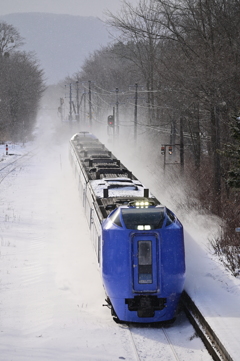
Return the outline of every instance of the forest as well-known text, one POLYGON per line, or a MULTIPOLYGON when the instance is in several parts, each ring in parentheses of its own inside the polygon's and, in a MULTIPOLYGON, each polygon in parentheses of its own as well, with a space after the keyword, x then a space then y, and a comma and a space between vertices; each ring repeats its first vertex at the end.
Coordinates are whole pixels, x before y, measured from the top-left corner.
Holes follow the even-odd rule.
MULTIPOLYGON (((219 237, 211 241, 213 249, 233 275, 238 275, 240 268, 239 235, 237 231, 240 225, 240 62, 240 35, 239 31, 240 0, 140 0, 137 6, 133 6, 129 1, 124 0, 121 11, 117 14, 107 13, 106 23, 115 35, 111 44, 96 51, 86 59, 80 71, 67 80, 76 87, 76 102, 70 101, 70 116, 76 112, 78 121, 87 116, 90 122, 101 118, 114 103, 113 114, 116 128, 120 130, 132 110, 132 136, 136 139, 139 129, 144 129, 157 139, 158 153, 165 134, 169 134, 166 148, 162 146, 162 154, 170 149, 180 153, 181 170, 179 174, 189 185, 189 192, 194 193, 203 210, 219 216, 222 220, 222 231, 219 237)), ((60 104, 59 112, 63 111, 60 104)), ((157 151, 155 146, 152 153, 157 151)))
POLYGON ((16 29, 11 25, 1 21, 0 26, 0 114, 0 142, 13 141, 19 141, 24 142, 30 139, 35 126, 39 103, 44 89, 43 71, 40 68, 34 54, 18 50, 23 45, 24 40, 16 29))

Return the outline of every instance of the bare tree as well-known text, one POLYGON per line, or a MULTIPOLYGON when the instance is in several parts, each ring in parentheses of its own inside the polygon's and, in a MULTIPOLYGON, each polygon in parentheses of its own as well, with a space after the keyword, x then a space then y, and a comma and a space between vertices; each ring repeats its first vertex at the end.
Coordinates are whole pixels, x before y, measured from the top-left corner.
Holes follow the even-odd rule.
POLYGON ((121 12, 116 15, 109 13, 109 17, 108 24, 120 30, 122 35, 121 40, 126 46, 125 52, 118 55, 127 58, 141 71, 148 93, 147 94, 147 102, 149 110, 149 119, 150 123, 154 121, 156 117, 155 108, 155 93, 158 84, 158 80, 156 77, 156 65, 159 60, 159 37, 162 27, 158 20, 159 13, 158 9, 159 5, 153 0, 140 0, 138 5, 135 8, 129 1, 123 1, 123 6, 121 12))
POLYGON ((5 60, 8 62, 7 71, 7 95, 8 93, 7 101, 9 113, 9 124, 8 122, 9 133, 14 140, 23 140, 28 135, 30 135, 35 123, 39 102, 44 89, 43 78, 43 72, 40 68, 33 54, 22 52, 16 52, 10 58, 5 60))
POLYGON ((30 135, 35 123, 39 100, 44 89, 43 72, 40 68, 35 58, 34 54, 17 51, 15 50, 23 44, 21 36, 14 27, 5 23, 0 23, 0 105, 0 127, 1 141, 5 138, 15 140, 23 140, 26 136, 30 135))
POLYGON ((92 54, 85 61, 80 72, 75 75, 73 82, 77 80, 82 92, 81 100, 81 110, 84 106, 84 98, 88 97, 88 81, 93 80, 92 85, 93 89, 92 96, 92 103, 95 119, 101 119, 102 115, 106 116, 106 112, 112 112, 113 108, 117 101, 117 97, 119 97, 119 107, 123 110, 122 104, 124 103, 125 115, 127 112, 127 105, 130 101, 127 97, 126 93, 129 93, 129 84, 134 84, 134 82, 142 76, 139 72, 128 59, 119 56, 116 54, 126 52, 126 47, 122 42, 118 42, 110 46, 105 47, 100 50, 96 51, 92 54))
POLYGON ((24 44, 23 39, 20 35, 18 31, 11 25, 10 25, 5 22, 1 22, 0 25, 0 56, 4 56, 7 57, 14 51, 24 44))
POLYGON ((179 65, 175 70, 176 79, 181 79, 182 83, 182 87, 189 90, 189 99, 199 103, 200 112, 208 112, 209 116, 209 121, 207 127, 205 122, 205 130, 209 133, 211 140, 209 149, 213 158, 214 179, 213 186, 216 209, 217 214, 221 210, 220 201, 222 191, 221 180, 221 160, 218 151, 221 147, 222 138, 229 132, 227 125, 229 118, 228 114, 230 109, 236 109, 240 106, 239 99, 239 80, 240 75, 239 68, 239 34, 236 13, 239 13, 239 1, 213 0, 205 0, 191 1, 193 0, 174 1, 156 0, 159 5, 160 13, 158 21, 166 29, 165 33, 168 41, 177 44, 178 51, 182 54, 181 59, 178 55, 179 65), (187 77, 185 71, 183 77, 181 77, 182 67, 187 68, 187 77))

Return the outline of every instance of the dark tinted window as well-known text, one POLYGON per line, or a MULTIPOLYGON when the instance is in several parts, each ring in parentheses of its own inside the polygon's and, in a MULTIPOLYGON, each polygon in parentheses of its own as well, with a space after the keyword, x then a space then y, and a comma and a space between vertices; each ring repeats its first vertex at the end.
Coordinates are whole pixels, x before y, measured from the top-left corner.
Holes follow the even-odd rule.
POLYGON ((158 229, 162 227, 165 218, 165 214, 163 209, 161 208, 125 208, 127 209, 122 209, 122 214, 124 223, 127 229, 132 229, 145 230, 154 229, 158 229))
POLYGON ((138 241, 138 282, 141 284, 151 284, 152 282, 152 245, 151 241, 138 241))

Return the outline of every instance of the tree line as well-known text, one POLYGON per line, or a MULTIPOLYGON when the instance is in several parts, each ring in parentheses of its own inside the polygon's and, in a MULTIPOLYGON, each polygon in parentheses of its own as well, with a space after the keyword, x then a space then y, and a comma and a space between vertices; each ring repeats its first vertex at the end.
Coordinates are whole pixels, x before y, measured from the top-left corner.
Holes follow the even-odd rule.
POLYGON ((11 25, 1 21, 0 26, 0 113, 0 141, 26 141, 31 134, 35 124, 38 107, 41 96, 44 89, 43 72, 40 68, 34 54, 18 50, 24 44, 23 39, 17 30, 11 25))
MULTIPOLYGON (((123 0, 123 6, 118 14, 108 13, 107 24, 119 32, 112 44, 97 51, 87 58, 81 70, 71 79, 83 84, 92 79, 96 85, 96 93, 92 93, 92 103, 95 107, 96 119, 110 101, 114 95, 114 89, 121 89, 122 101, 125 105, 125 114, 129 113, 129 104, 135 101, 129 101, 130 84, 141 84, 144 88, 141 112, 141 122, 151 129, 165 127, 175 131, 175 142, 180 134, 180 123, 185 136, 185 174, 189 174, 189 181, 202 205, 205 209, 218 215, 223 219, 223 232, 214 247, 227 250, 234 244, 236 256, 239 252, 239 236, 234 229, 240 226, 240 204, 239 200, 240 182, 240 123, 240 30, 238 22, 240 14, 240 0, 234 0, 141 0, 136 7, 129 1, 123 0)), ((159 148, 163 136, 159 130, 159 148)), ((88 91, 85 85, 85 94, 88 91)))

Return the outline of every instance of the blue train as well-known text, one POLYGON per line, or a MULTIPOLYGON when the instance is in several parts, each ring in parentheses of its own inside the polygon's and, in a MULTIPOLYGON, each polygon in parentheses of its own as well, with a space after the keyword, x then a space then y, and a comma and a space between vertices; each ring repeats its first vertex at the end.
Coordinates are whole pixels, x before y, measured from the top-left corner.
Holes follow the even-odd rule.
POLYGON ((81 132, 74 135, 70 141, 70 158, 77 177, 80 195, 91 233, 91 237, 101 271, 107 304, 113 316, 116 321, 146 323, 169 321, 174 319, 184 284, 185 276, 185 262, 183 228, 181 223, 169 209, 161 204, 125 166, 92 134, 87 132, 81 132))

